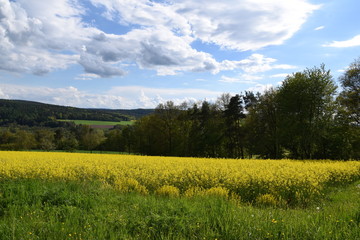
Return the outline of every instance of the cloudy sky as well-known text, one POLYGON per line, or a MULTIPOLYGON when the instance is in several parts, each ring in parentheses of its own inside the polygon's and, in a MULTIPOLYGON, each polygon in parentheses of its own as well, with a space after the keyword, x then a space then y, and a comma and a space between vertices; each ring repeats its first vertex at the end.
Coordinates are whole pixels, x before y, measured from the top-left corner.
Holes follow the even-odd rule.
POLYGON ((213 100, 223 93, 237 94, 246 90, 260 91, 277 85, 289 74, 324 63, 336 79, 354 59, 360 57, 360 2, 356 0, 202 0, 55 0, 48 1, 31 0, 0 0, 0 99, 22 99, 69 106, 124 109, 139 108, 153 108, 159 103, 169 100, 179 103, 184 101, 213 100))

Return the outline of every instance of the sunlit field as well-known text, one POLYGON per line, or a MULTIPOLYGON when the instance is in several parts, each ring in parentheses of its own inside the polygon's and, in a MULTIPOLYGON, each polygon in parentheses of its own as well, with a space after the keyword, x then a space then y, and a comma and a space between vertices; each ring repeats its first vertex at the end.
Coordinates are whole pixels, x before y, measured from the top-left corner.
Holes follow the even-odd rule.
POLYGON ((66 122, 73 122, 78 125, 82 124, 83 125, 91 125, 95 126, 100 125, 98 126, 106 125, 104 126, 126 125, 131 125, 135 122, 133 121, 121 121, 117 122, 109 121, 103 121, 85 120, 64 120, 62 119, 57 121, 66 122))
POLYGON ((279 206, 305 206, 310 202, 322 196, 327 187, 348 183, 360 179, 360 162, 352 161, 345 162, 337 161, 304 161, 282 160, 248 160, 226 159, 207 159, 118 155, 67 153, 20 152, 0 152, 0 179, 17 179, 21 178, 40 179, 91 180, 99 180, 106 186, 112 187, 121 192, 134 192, 146 195, 148 194, 163 195, 173 197, 191 197, 199 195, 216 195, 241 202, 279 206))
POLYGON ((247 239, 360 239, 360 162, 324 161, 261 160, 207 159, 165 157, 151 157, 128 155, 68 153, 24 152, 0 152, 0 239, 129 239, 247 239))

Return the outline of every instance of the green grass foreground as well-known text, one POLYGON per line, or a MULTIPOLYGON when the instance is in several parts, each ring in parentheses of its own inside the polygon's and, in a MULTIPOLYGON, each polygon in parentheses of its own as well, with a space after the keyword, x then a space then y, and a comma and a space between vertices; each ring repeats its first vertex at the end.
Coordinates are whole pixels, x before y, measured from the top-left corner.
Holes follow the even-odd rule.
POLYGON ((99 182, 80 182, 29 180, 0 180, 0 239, 88 239, 226 239, 348 239, 360 239, 360 182, 344 187, 334 188, 322 202, 314 203, 305 209, 287 209, 241 205, 221 198, 207 197, 190 199, 184 198, 170 198, 155 196, 143 196, 135 194, 122 194, 99 182))

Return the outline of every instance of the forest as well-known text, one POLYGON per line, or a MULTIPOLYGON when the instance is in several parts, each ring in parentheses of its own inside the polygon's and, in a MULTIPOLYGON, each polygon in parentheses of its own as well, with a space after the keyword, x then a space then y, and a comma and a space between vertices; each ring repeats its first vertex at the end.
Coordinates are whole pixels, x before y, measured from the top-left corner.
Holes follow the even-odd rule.
POLYGON ((113 121, 122 121, 135 120, 154 111, 150 109, 121 110, 101 109, 88 109, 54 105, 28 101, 18 100, 12 100, 0 99, 0 126, 6 126, 13 124, 31 126, 37 126, 52 127, 61 126, 61 124, 58 120, 66 120, 64 119, 78 120, 113 121))
POLYGON ((120 120, 129 119, 129 117, 114 110, 104 110, 103 114, 86 114, 88 110, 69 108, 47 115, 44 121, 37 112, 44 112, 41 107, 29 109, 25 103, 18 102, 18 107, 11 109, 1 100, 1 114, 5 112, 7 117, 1 115, 0 150, 29 150, 34 149, 50 151, 55 150, 73 151, 77 150, 125 152, 144 155, 231 158, 266 158, 279 159, 283 158, 300 159, 360 159, 360 57, 351 63, 347 69, 339 78, 340 87, 339 89, 330 71, 322 65, 288 75, 279 87, 266 90, 263 94, 248 91, 234 95, 224 93, 214 102, 204 101, 193 103, 184 102, 178 106, 171 101, 158 105, 154 111, 148 110, 131 126, 116 126, 110 130, 95 129, 85 125, 77 125, 69 123, 42 124, 50 119, 120 120), (12 119, 17 114, 22 121, 12 119), (24 113, 15 109, 28 109, 24 113))

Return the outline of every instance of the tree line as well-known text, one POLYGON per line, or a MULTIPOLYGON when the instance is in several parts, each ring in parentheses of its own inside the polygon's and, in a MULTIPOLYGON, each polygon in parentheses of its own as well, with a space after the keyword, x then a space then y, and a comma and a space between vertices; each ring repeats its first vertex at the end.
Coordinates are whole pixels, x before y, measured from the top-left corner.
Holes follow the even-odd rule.
POLYGON ((232 96, 225 94, 219 97, 216 103, 210 103, 206 101, 189 106, 185 103, 176 107, 172 101, 157 107, 154 114, 144 117, 131 128, 131 144, 128 149, 145 155, 158 155, 243 158, 254 157, 279 159, 284 157, 298 159, 360 159, 360 153, 360 59, 353 62, 345 73, 339 79, 343 90, 337 95, 337 87, 331 73, 323 65, 289 75, 278 88, 270 89, 261 94, 249 92, 232 96))
POLYGON ((133 126, 119 127, 105 131, 84 126, 72 126, 67 128, 26 130, 12 129, 7 128, 1 132, 0 148, 17 149, 34 148, 71 150, 78 149, 112 151, 135 153, 149 155, 231 158, 268 158, 277 159, 282 158, 305 159, 360 159, 360 58, 353 62, 339 79, 342 87, 341 91, 337 91, 337 86, 329 70, 323 65, 294 73, 286 78, 279 87, 268 90, 261 94, 247 91, 235 95, 225 94, 219 96, 216 102, 205 101, 194 103, 184 103, 177 105, 171 101, 158 105, 153 114, 147 115, 139 119, 133 126), (16 139, 29 139, 30 146, 22 146, 16 145, 16 139))

